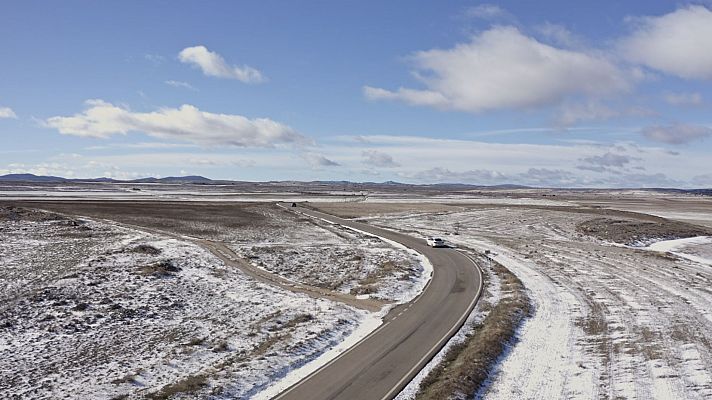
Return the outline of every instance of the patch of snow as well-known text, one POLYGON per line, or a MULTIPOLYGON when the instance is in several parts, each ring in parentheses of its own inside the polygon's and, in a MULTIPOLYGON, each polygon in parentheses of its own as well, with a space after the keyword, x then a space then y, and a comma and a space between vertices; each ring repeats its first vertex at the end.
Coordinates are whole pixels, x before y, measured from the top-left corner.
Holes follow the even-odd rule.
POLYGON ((255 400, 267 400, 273 398, 318 370, 330 364, 340 356, 350 350, 354 346, 374 332, 381 326, 383 317, 388 310, 384 308, 382 311, 375 313, 362 312, 362 318, 358 326, 342 341, 332 347, 316 358, 303 365, 288 372, 286 376, 251 398, 255 400))
MULTIPOLYGON (((703 399, 712 398, 712 350, 709 339, 712 335, 712 272, 708 264, 673 258, 624 246, 614 246, 580 237, 575 226, 591 216, 554 210, 498 208, 436 214, 374 219, 379 225, 431 235, 446 235, 457 225, 459 234, 447 236, 448 240, 458 245, 475 249, 493 251, 495 259, 512 271, 526 286, 534 305, 533 316, 524 323, 518 333, 519 340, 506 354, 492 372, 491 380, 480 395, 485 399, 592 398, 670 398, 703 399)), ((674 252, 711 259, 708 244, 695 241, 682 247, 673 247, 674 252)))
POLYGON ((649 245, 645 249, 664 253, 669 252, 689 260, 703 264, 712 266, 712 237, 708 236, 699 236, 695 237, 672 240, 659 241, 649 245))

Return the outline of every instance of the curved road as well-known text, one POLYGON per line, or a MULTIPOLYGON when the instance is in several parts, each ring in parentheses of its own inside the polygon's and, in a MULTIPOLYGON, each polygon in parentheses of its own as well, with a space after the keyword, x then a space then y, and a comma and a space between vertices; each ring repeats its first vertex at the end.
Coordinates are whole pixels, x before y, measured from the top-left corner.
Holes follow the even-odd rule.
POLYGON ((452 248, 430 248, 423 240, 365 224, 344 219, 300 207, 295 210, 307 215, 360 230, 398 242, 425 255, 434 267, 433 277, 421 295, 409 303, 398 306, 386 316, 382 325, 364 339, 332 361, 274 398, 284 400, 360 399, 368 400, 391 399, 397 395, 460 328, 473 308, 482 290, 482 273, 470 258, 452 248))

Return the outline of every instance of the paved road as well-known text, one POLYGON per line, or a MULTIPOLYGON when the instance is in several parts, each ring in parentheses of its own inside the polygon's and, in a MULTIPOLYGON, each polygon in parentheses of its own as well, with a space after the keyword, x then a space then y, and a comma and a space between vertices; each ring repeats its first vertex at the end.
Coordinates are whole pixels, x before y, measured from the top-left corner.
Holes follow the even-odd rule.
POLYGON ((275 398, 281 400, 362 399, 367 400, 390 399, 396 396, 462 325, 478 299, 482 288, 481 273, 471 259, 454 249, 428 247, 423 240, 365 224, 347 220, 299 207, 295 210, 305 214, 361 230, 398 242, 427 256, 434 267, 434 275, 423 294, 410 303, 400 306, 389 313, 381 327, 342 355, 275 398))

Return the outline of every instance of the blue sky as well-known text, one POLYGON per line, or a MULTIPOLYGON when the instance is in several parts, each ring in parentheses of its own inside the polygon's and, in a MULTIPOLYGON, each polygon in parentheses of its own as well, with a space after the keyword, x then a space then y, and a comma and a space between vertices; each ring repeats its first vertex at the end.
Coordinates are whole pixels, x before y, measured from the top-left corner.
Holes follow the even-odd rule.
POLYGON ((199 174, 218 179, 259 180, 327 180, 433 182, 588 187, 712 186, 712 4, 658 1, 596 2, 545 1, 351 2, 175 2, 10 1, 0 16, 0 174, 26 172, 76 177, 108 176, 118 178, 199 174))

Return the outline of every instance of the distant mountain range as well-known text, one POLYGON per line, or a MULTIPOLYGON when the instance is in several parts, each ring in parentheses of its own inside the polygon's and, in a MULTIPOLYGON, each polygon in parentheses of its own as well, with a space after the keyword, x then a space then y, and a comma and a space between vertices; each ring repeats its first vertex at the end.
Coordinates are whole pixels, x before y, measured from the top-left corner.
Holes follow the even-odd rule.
MULTIPOLYGON (((298 186, 309 185, 312 189, 319 188, 339 187, 343 190, 357 190, 381 188, 385 189, 403 187, 420 188, 428 190, 467 191, 482 189, 497 189, 504 190, 527 189, 535 189, 532 187, 512 184, 490 185, 478 185, 458 183, 440 183, 419 185, 390 181, 380 182, 324 181, 298 182, 294 181, 247 182, 228 180, 214 180, 201 176, 194 175, 158 178, 150 177, 131 180, 119 180, 105 177, 95 178, 68 178, 53 176, 40 176, 32 174, 8 174, 0 176, 0 182, 61 183, 111 183, 134 184, 150 183, 167 184, 192 184, 199 185, 222 184, 241 184, 279 185, 281 186, 288 185, 298 186)), ((712 189, 685 189, 663 188, 650 188, 645 190, 678 193, 683 193, 712 196, 712 189)), ((574 189, 578 190, 588 190, 586 189, 574 189)))
POLYGON ((50 183, 73 182, 94 182, 117 183, 201 183, 206 184, 211 183, 222 182, 224 181, 215 181, 205 177, 199 176, 189 176, 173 177, 157 178, 151 177, 132 180, 120 180, 102 177, 100 178, 76 179, 72 179, 54 176, 40 176, 32 174, 8 174, 0 176, 0 181, 50 183))
MULTIPOLYGON (((196 184, 200 185, 219 184, 235 184, 244 182, 228 180, 214 180, 201 176, 196 175, 160 178, 150 177, 131 180, 121 180, 103 177, 99 178, 68 178, 53 176, 40 176, 32 174, 10 174, 0 176, 0 182, 59 183, 111 183, 134 184, 151 183, 174 184, 196 184)), ((524 189, 529 187, 518 185, 504 185, 488 186, 454 183, 445 183, 416 185, 392 181, 380 182, 354 182, 344 180, 340 181, 325 181, 295 182, 285 181, 263 182, 263 184, 275 184, 279 185, 292 184, 299 186, 306 184, 318 187, 340 186, 344 191, 348 188, 354 190, 364 189, 365 187, 374 188, 422 187, 427 188, 451 190, 470 190, 479 188, 502 189, 524 189)))

